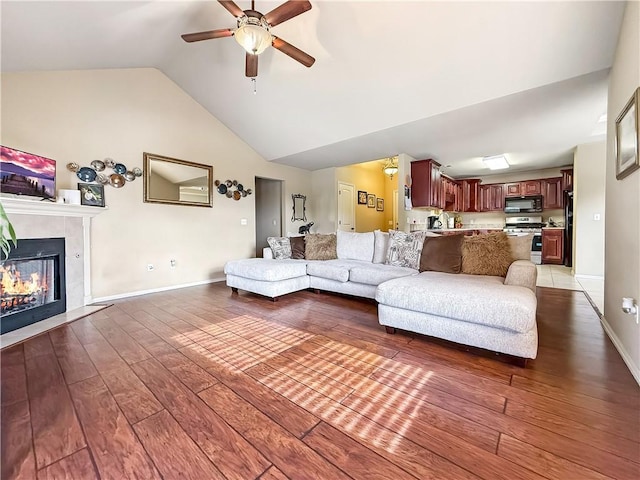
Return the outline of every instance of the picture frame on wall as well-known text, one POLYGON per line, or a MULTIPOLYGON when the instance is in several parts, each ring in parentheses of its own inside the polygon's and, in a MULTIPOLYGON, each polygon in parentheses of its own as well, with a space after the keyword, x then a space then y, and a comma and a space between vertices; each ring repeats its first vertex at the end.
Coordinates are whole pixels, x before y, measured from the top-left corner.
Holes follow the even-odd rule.
POLYGON ((382 198, 377 198, 376 205, 376 210, 381 212, 384 211, 384 199, 382 198))
POLYGON ((81 205, 103 207, 105 207, 104 186, 100 184, 78 183, 78 190, 80 190, 80 197, 81 205))
POLYGON ((639 110, 640 102, 640 87, 638 87, 616 120, 615 127, 615 148, 616 170, 616 179, 621 180, 636 170, 640 168, 640 136, 639 132, 640 116, 639 110))
POLYGON ((368 194, 367 199, 367 207, 370 208, 375 208, 376 196, 373 194, 368 194))
POLYGON ((358 191, 358 204, 367 204, 367 192, 365 191, 358 191))

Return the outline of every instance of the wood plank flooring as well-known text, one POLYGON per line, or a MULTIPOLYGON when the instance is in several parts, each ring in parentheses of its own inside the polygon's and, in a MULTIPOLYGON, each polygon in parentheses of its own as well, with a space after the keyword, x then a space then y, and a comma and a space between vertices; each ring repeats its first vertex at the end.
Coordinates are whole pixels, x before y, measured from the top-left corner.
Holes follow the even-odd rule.
POLYGON ((276 303, 245 292, 235 295, 221 283, 132 298, 1 352, 1 479, 330 479, 488 479, 640 479, 640 389, 599 324, 599 319, 582 292, 538 288, 539 357, 522 370, 497 356, 402 331, 389 336, 378 323, 374 302, 308 291, 287 295, 276 303))

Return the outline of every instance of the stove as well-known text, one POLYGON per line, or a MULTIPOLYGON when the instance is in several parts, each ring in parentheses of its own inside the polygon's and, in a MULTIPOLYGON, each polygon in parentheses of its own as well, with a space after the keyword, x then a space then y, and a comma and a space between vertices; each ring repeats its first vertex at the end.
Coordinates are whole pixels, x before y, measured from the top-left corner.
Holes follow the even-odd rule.
POLYGON ((515 216, 506 218, 504 231, 509 235, 521 235, 532 234, 532 241, 530 259, 535 264, 541 264, 542 238, 542 228, 544 224, 541 216, 515 216))

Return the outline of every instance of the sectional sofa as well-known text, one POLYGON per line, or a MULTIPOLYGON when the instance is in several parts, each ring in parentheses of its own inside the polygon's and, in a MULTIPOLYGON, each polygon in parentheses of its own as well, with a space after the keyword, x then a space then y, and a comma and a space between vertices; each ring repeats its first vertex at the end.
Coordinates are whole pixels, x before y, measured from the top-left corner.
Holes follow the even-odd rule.
POLYGON ((272 259, 270 249, 265 249, 265 257, 230 261, 225 266, 227 284, 236 292, 240 289, 266 296, 276 300, 279 296, 308 288, 375 299, 378 303, 379 322, 391 334, 397 328, 527 359, 535 359, 537 352, 536 298, 535 289, 537 273, 535 265, 528 260, 517 260, 509 265, 506 277, 483 275, 455 274, 436 271, 419 271, 415 268, 385 264, 389 259, 389 235, 381 232, 358 234, 337 231, 337 258, 329 260, 272 259))

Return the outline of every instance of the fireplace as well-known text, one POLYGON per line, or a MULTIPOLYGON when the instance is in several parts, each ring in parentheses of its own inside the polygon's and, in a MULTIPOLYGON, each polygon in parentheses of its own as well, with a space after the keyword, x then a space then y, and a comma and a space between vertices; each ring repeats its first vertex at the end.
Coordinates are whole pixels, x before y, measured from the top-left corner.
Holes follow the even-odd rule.
POLYGON ((0 267, 0 333, 6 333, 48 318, 66 311, 65 275, 65 238, 48 238, 46 239, 26 239, 18 240, 18 246, 11 251, 9 256, 0 267))

